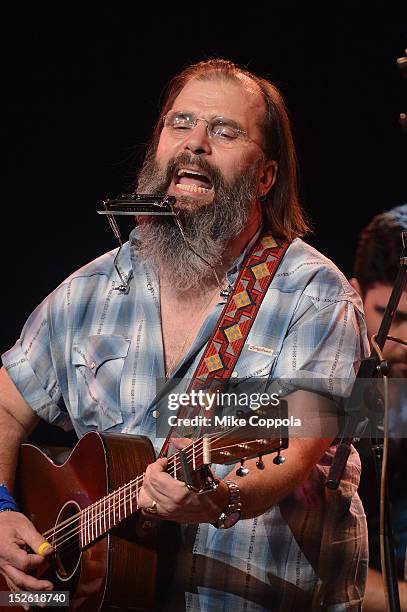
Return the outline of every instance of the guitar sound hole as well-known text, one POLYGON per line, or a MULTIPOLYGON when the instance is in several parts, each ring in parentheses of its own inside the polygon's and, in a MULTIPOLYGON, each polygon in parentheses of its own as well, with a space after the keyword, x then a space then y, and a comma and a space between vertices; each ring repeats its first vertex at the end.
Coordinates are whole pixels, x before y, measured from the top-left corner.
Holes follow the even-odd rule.
POLYGON ((75 572, 79 564, 81 557, 80 541, 79 516, 80 506, 75 502, 69 500, 61 509, 56 522, 54 535, 56 552, 55 557, 56 569, 56 573, 60 580, 65 581, 69 580, 75 572))

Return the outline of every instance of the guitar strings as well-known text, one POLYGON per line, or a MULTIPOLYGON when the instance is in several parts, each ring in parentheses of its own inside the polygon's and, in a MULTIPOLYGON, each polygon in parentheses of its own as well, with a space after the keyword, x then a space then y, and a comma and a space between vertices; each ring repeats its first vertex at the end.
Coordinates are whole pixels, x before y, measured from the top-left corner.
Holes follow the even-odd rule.
MULTIPOLYGON (((123 499, 119 499, 116 503, 116 508, 113 504, 113 508, 108 508, 106 513, 106 508, 102 507, 103 498, 92 504, 96 511, 101 510, 96 516, 90 515, 89 518, 85 522, 85 528, 90 529, 90 525, 92 525, 92 538, 85 545, 85 547, 105 533, 111 530, 115 525, 108 527, 95 536, 93 536, 93 525, 95 525, 95 531, 97 531, 97 520, 101 523, 102 517, 109 516, 113 513, 114 518, 117 505, 122 504, 124 510, 124 514, 123 518, 119 520, 117 524, 139 509, 138 507, 127 515, 126 512, 126 506, 134 496, 132 491, 130 489, 130 495, 123 496, 123 499), (100 508, 96 508, 99 503, 100 508)), ((53 543, 55 549, 62 549, 67 550, 76 544, 76 540, 68 543, 68 540, 72 540, 78 534, 84 526, 76 524, 73 530, 61 537, 53 543)), ((92 506, 89 506, 75 516, 74 519, 71 523, 72 524, 92 506)), ((216 450, 224 450, 231 447, 229 446, 220 447, 216 450)), ((246 442, 242 441, 242 444, 254 441, 251 439, 246 442)), ((142 479, 141 475, 137 480, 142 479)), ((129 489, 129 484, 125 486, 129 489)), ((177 459, 176 455, 172 456, 177 459)))
MULTIPOLYGON (((85 529, 92 529, 92 541, 112 528, 110 524, 110 518, 113 512, 113 520, 116 521, 116 509, 119 508, 119 519, 118 523, 127 518, 127 505, 130 504, 130 514, 134 513, 139 507, 132 510, 131 500, 134 496, 132 488, 133 484, 139 485, 138 481, 142 481, 144 475, 119 488, 126 494, 121 498, 116 500, 118 489, 107 496, 114 499, 114 503, 110 505, 110 499, 106 509, 106 499, 102 498, 84 509, 79 513, 67 520, 62 528, 54 531, 54 536, 70 526, 75 524, 74 529, 57 539, 53 539, 53 543, 55 548, 61 547, 68 540, 73 538, 83 527, 83 523, 80 527, 78 523, 79 518, 87 513, 90 515, 84 520, 85 529), (104 529, 94 537, 93 534, 93 525, 96 532, 98 527, 97 522, 99 521, 101 529, 101 522, 106 516, 109 517, 109 527, 104 529), (124 513, 124 517, 120 518, 120 508, 123 507, 124 513), (87 512, 92 508, 92 513, 87 512)), ((169 466, 172 468, 179 469, 179 465, 177 467, 178 458, 178 454, 169 457, 176 462, 175 466, 169 466)), ((231 445, 219 448, 216 450, 225 450, 231 445)), ((173 470, 166 470, 171 474, 173 470)), ((252 439, 246 442, 253 441, 252 439)), ((200 453, 197 458, 200 458, 200 453)), ((136 497, 138 493, 137 488, 136 497)), ((58 525, 61 527, 62 523, 58 525)), ((242 444, 246 443, 242 441, 242 444)))
MULTIPOLYGON (((54 548, 61 548, 85 528, 89 534, 91 528, 92 538, 87 544, 111 529, 110 520, 113 513, 113 522, 116 523, 116 512, 119 508, 119 519, 117 524, 139 509, 138 502, 138 492, 144 478, 144 473, 135 479, 123 485, 111 493, 83 509, 75 515, 60 523, 57 529, 51 529, 44 533, 44 537, 51 536, 54 548), (102 517, 106 526, 106 517, 108 517, 109 527, 104 529, 97 535, 93 537, 93 526, 97 534, 98 528, 97 522, 102 528, 102 517), (131 499, 136 495, 136 509, 132 509, 131 499), (81 525, 79 521, 87 514, 89 515, 81 525), (120 508, 123 508, 124 516, 120 517, 120 508), (130 504, 130 513, 127 514, 127 504, 130 504), (70 526, 74 526, 71 531, 65 532, 70 526), (55 538, 56 534, 61 534, 59 538, 55 538), (120 497, 120 492, 123 492, 123 498, 120 497), (136 494, 133 490, 136 485, 136 494)), ((196 449, 197 446, 203 448, 203 439, 192 443, 184 449, 188 458, 200 459, 204 453, 196 449)), ((168 465, 167 472, 172 476, 182 467, 179 452, 168 458, 172 465, 168 465)), ((215 442, 230 434, 236 427, 228 430, 221 434, 215 433, 205 437, 213 438, 215 442)), ((229 445, 215 449, 218 451, 223 451, 235 445, 229 445)), ((242 441, 241 444, 245 444, 254 440, 242 441)), ((72 541, 68 546, 75 545, 72 541)))
MULTIPOLYGON (((137 481, 145 475, 143 474, 116 489, 103 498, 81 510, 79 513, 59 523, 59 527, 65 526, 70 522, 74 522, 79 517, 81 513, 90 508, 94 504, 100 503, 104 499, 110 502, 110 498, 116 497, 118 493, 128 487, 137 483, 137 481)), ((194 447, 203 446, 203 439, 193 442, 185 448, 188 459, 194 456, 194 447), (192 450, 192 453, 189 451, 192 450)), ((182 467, 180 463, 178 463, 179 457, 179 453, 176 453, 168 458, 171 463, 178 462, 175 466, 174 473, 182 467)), ((210 434, 205 437, 210 438, 214 438, 218 435, 218 441, 226 434, 219 435, 217 431, 216 433, 210 434)), ((48 535, 59 532, 52 528, 42 534, 46 537, 48 535)), ((199 450, 195 453, 196 458, 200 458, 202 456, 199 450)), ((170 464, 169 469, 174 468, 170 464)), ((168 469, 168 473, 170 473, 168 469)))
MULTIPOLYGON (((73 538, 84 529, 92 533, 90 541, 85 544, 85 546, 89 544, 97 538, 109 531, 119 523, 140 508, 137 504, 131 513, 127 513, 131 500, 134 496, 133 488, 128 485, 122 498, 115 499, 113 504, 109 504, 107 508, 103 502, 103 498, 92 505, 96 513, 91 512, 81 525, 79 523, 80 518, 87 514, 91 506, 84 509, 74 517, 70 521, 64 528, 65 530, 72 525, 75 524, 73 529, 56 539, 52 539, 54 549, 67 549, 75 544, 76 540, 66 545, 67 542, 73 538), (116 512, 118 507, 123 509, 123 517, 116 522, 116 512), (108 528, 104 528, 98 533, 98 527, 97 523, 100 522, 100 528, 103 519, 104 525, 109 524, 108 528), (113 525, 110 525, 110 518, 113 514, 113 525), (93 536, 93 527, 94 525, 97 535, 93 536)), ((136 479, 142 482, 143 477, 141 476, 136 479)), ((182 466, 179 463, 178 469, 182 466)))
MULTIPOLYGON (((110 520, 105 522, 109 522, 109 527, 101 531, 98 537, 115 526, 116 512, 118 508, 124 507, 123 517, 116 524, 117 524, 132 514, 126 514, 126 506, 134 496, 138 497, 138 492, 144 478, 144 473, 137 478, 97 501, 83 509, 75 515, 58 525, 58 530, 51 529, 43 534, 44 537, 51 536, 52 544, 55 550, 62 547, 66 542, 76 536, 82 529, 86 529, 107 517, 109 520, 113 514, 113 525, 110 527, 110 520), (66 533, 66 529, 73 526, 72 530, 66 533), (63 532, 59 538, 55 538, 55 535, 59 534, 63 532), (124 495, 121 498, 119 491, 123 491, 124 495), (80 524, 81 517, 85 520, 80 524), (84 518, 87 513, 89 517, 84 518), (91 511, 95 509, 95 514, 91 511)), ((140 508, 136 502, 133 513, 140 508)), ((166 470, 171 475, 177 470, 166 470)), ((177 469, 181 468, 180 462, 177 469)), ((203 452, 198 457, 203 456, 203 452)))
MULTIPOLYGON (((82 527, 89 528, 90 524, 95 525, 104 518, 113 515, 115 523, 117 508, 123 507, 124 513, 123 519, 119 518, 119 522, 128 516, 126 513, 127 507, 134 495, 134 485, 136 485, 136 497, 138 497, 138 489, 142 482, 144 474, 119 489, 125 493, 121 498, 118 489, 113 492, 106 497, 101 499, 87 507, 66 521, 62 529, 54 531, 54 535, 62 531, 75 524, 74 529, 59 538, 53 540, 53 544, 56 549, 80 532, 81 528, 77 521, 85 515, 90 514, 84 521, 82 527), (107 504, 105 503, 108 496, 110 499, 107 504), (110 504, 111 500, 113 500, 114 504, 110 504), (95 512, 92 511, 92 507, 95 512)), ((174 455, 169 459, 173 458, 177 462, 175 466, 170 466, 167 471, 170 475, 175 474, 177 470, 180 471, 181 465, 178 456, 174 455)), ((198 459, 204 454, 197 451, 194 456, 198 459)), ((103 530, 97 537, 110 530, 111 526, 103 530)), ((133 512, 140 508, 137 504, 133 512)))
MULTIPOLYGON (((93 503, 79 511, 79 512, 58 524, 58 529, 52 528, 42 534, 46 538, 50 536, 58 534, 62 530, 74 523, 83 515, 93 507, 97 507, 97 504, 103 504, 104 501, 109 507, 109 513, 111 513, 121 501, 115 501, 118 496, 120 499, 120 492, 124 491, 127 489, 136 489, 136 493, 144 478, 144 473, 125 484, 93 503), (115 503, 111 506, 111 501, 114 501, 115 503)), ((181 463, 179 462, 177 467, 172 471, 172 466, 166 471, 171 475, 181 468, 181 463)), ((194 454, 198 459, 204 454, 199 452, 194 454)), ((134 492, 132 490, 132 496, 134 496, 134 492)), ((170 456, 169 460, 173 458, 170 456)))
MULTIPOLYGON (((42 535, 46 538, 50 536, 55 535, 67 528, 70 524, 74 524, 81 516, 93 506, 96 507, 97 503, 102 505, 103 500, 109 504, 109 509, 111 500, 116 498, 123 491, 127 488, 131 488, 140 485, 144 477, 144 472, 143 474, 118 488, 96 502, 94 502, 76 514, 58 524, 58 529, 52 528, 44 532, 42 535)), ((184 448, 188 460, 195 455, 195 458, 199 459, 204 454, 200 452, 199 447, 204 445, 202 437, 201 439, 193 442, 184 448)), ((167 459, 176 465, 170 465, 167 471, 171 476, 182 467, 179 457, 179 453, 176 453, 167 459)), ((207 435, 206 438, 213 438, 215 442, 222 439, 224 436, 232 430, 221 434, 215 433, 207 435), (217 441, 216 436, 218 436, 217 441)), ((113 509, 108 510, 110 514, 115 509, 115 505, 113 503, 113 509)))

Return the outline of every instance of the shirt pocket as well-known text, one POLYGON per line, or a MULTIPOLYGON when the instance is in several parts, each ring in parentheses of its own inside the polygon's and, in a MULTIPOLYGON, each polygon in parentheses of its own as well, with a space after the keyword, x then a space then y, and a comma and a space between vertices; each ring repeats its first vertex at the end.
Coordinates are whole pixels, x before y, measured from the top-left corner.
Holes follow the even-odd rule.
POLYGON ((128 351, 131 340, 117 335, 96 335, 85 338, 79 343, 73 345, 73 363, 75 367, 77 384, 78 418, 87 426, 94 426, 100 430, 106 430, 123 422, 122 413, 120 407, 120 385, 124 362, 128 351))
POLYGON ((256 378, 269 378, 278 356, 278 352, 267 346, 251 341, 252 342, 246 342, 242 349, 241 353, 235 367, 232 377, 236 382, 256 378))
MULTIPOLYGON (((266 346, 250 342, 245 344, 229 380, 228 389, 239 398, 237 405, 246 412, 248 408, 255 409, 259 408, 258 400, 261 394, 264 400, 270 386, 270 379, 278 354, 266 346)), ((236 406, 235 404, 232 409, 235 410, 236 406)))

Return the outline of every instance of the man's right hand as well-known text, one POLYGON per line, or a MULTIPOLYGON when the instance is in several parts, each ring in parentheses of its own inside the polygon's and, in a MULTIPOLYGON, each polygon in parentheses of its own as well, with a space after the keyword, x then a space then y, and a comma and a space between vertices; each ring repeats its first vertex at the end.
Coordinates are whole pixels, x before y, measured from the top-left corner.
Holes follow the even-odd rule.
POLYGON ((12 511, 0 513, 0 571, 5 578, 11 591, 52 590, 54 585, 48 580, 40 580, 29 574, 44 562, 44 558, 54 550, 49 546, 42 551, 43 555, 28 552, 23 548, 27 545, 33 551, 38 551, 41 544, 45 541, 43 536, 37 531, 32 523, 21 513, 12 511))

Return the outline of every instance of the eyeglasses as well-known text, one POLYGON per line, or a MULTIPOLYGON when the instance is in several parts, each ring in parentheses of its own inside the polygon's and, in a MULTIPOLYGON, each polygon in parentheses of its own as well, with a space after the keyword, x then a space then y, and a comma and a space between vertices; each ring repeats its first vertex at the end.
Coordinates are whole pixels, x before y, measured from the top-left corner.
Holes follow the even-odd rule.
POLYGON ((198 117, 192 112, 178 111, 172 111, 163 117, 164 126, 176 137, 183 138, 188 131, 195 129, 198 121, 204 121, 207 125, 207 130, 208 136, 223 146, 230 147, 245 141, 253 142, 262 149, 261 145, 249 137, 245 131, 239 127, 237 123, 232 120, 221 117, 216 117, 210 120, 198 117))

